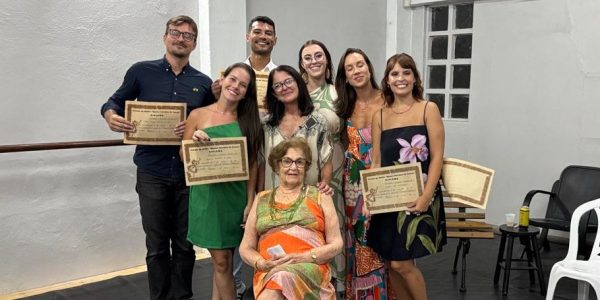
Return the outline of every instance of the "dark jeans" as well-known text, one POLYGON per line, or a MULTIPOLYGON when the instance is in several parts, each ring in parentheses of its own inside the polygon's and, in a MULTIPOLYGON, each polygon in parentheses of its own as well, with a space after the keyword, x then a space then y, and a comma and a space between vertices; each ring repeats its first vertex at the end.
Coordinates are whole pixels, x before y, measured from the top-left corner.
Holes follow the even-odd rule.
POLYGON ((190 299, 193 295, 191 284, 195 258, 195 254, 192 244, 187 240, 189 190, 183 178, 172 178, 158 177, 138 168, 136 190, 139 196, 140 207, 143 228, 146 235, 146 241, 147 253, 146 257, 150 294, 150 299, 190 299))

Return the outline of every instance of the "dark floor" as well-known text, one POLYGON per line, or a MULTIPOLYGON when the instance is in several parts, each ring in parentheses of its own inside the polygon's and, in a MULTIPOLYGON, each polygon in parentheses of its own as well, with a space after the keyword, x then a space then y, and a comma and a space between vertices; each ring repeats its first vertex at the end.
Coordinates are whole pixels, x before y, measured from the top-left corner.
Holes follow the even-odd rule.
MULTIPOLYGON (((458 275, 451 274, 452 264, 457 240, 451 239, 442 253, 418 260, 418 264, 424 275, 430 300, 473 299, 518 299, 529 300, 546 299, 539 293, 539 285, 530 288, 528 271, 511 271, 508 296, 502 297, 501 292, 502 276, 498 287, 493 287, 493 274, 499 246, 499 236, 493 240, 473 240, 468 258, 467 277, 467 293, 459 293, 460 283, 460 265, 458 275)), ((85 300, 108 299, 147 299, 147 288, 146 273, 122 277, 69 289, 49 293, 27 298, 33 300, 64 299, 80 299, 85 300)), ((210 299, 212 279, 212 268, 209 260, 197 261, 194 273, 194 293, 195 299, 210 299)), ((557 261, 563 259, 566 254, 567 245, 552 244, 552 252, 541 252, 546 283, 552 265, 557 261)), ((574 280, 562 279, 558 284, 554 299, 577 299, 577 284, 574 280)), ((247 266, 244 270, 245 282, 251 282, 251 269, 247 266)), ((522 246, 516 244, 514 251, 516 256, 521 253, 522 246)), ((590 299, 597 299, 592 288, 590 299)))

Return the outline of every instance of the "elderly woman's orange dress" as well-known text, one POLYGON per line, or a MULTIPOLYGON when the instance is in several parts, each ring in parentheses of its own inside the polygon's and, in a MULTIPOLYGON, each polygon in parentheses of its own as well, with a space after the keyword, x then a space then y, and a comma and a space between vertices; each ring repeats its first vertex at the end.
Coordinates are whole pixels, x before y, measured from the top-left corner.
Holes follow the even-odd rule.
MULTIPOLYGON (((262 192, 258 195, 256 228, 259 236, 258 251, 265 260, 271 257, 266 249, 279 244, 287 254, 295 253, 303 253, 326 244, 325 235, 325 218, 320 203, 320 194, 315 186, 306 186, 295 201, 287 205, 283 205, 274 201, 275 189, 262 192)), ((280 290, 287 299, 335 299, 335 291, 331 281, 331 271, 328 264, 305 263, 295 263, 282 265, 274 268, 267 272, 256 270, 253 281, 255 298, 266 288, 280 290)))

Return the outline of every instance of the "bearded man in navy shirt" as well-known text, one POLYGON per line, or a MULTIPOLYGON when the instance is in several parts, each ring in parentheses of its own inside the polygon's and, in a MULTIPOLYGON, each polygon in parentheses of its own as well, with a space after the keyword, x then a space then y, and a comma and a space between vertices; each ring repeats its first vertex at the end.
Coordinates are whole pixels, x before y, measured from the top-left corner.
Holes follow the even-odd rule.
MULTIPOLYGON (((151 299, 191 299, 193 295, 191 286, 195 255, 192 244, 187 241, 189 189, 185 184, 183 167, 179 154, 179 146, 155 146, 137 145, 133 160, 137 167, 137 175, 136 190, 138 194, 143 227, 146 237, 148 278, 151 299)), ((123 118, 126 100, 131 100, 187 103, 187 114, 196 108, 210 104, 215 101, 210 89, 212 82, 210 78, 189 65, 189 54, 196 48, 197 26, 193 19, 187 16, 176 16, 167 21, 163 40, 167 52, 162 59, 139 62, 130 67, 126 73, 122 85, 101 108, 101 113, 111 130, 120 133, 134 131, 133 125, 123 118)), ((186 122, 180 122, 173 130, 177 136, 182 137, 186 122)))

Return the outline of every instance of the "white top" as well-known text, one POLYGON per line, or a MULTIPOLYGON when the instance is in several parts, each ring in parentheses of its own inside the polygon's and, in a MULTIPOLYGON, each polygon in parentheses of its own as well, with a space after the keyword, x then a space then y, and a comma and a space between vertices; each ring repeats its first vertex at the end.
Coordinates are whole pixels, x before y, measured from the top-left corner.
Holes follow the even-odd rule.
MULTIPOLYGON (((268 64, 262 70, 258 70, 254 69, 255 72, 266 72, 268 73, 272 70, 278 67, 277 66, 277 65, 272 62, 274 61, 270 60, 268 64)), ((250 66, 251 66, 250 60, 250 57, 249 57, 243 62, 246 64, 250 66)))

